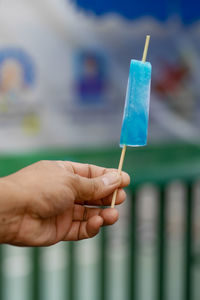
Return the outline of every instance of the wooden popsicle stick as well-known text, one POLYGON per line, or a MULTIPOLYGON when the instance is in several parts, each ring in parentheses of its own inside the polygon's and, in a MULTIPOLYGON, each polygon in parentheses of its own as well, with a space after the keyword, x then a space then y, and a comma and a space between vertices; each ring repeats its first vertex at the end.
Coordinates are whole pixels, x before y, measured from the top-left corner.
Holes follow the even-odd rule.
POLYGON ((143 53, 142 62, 145 62, 146 60, 148 50, 150 38, 150 35, 147 35, 146 38, 145 45, 143 53))
MULTIPOLYGON (((124 145, 122 150, 119 164, 118 169, 118 173, 121 174, 122 169, 125 156, 126 150, 126 145, 124 145)), ((146 38, 144 49, 143 53, 142 62, 145 62, 146 60, 148 49, 150 39, 150 35, 147 35, 146 38)), ((115 206, 116 199, 118 191, 118 189, 116 189, 113 194, 111 205, 111 208, 114 208, 115 206)))
MULTIPOLYGON (((118 169, 118 173, 121 174, 122 169, 125 155, 126 151, 126 145, 124 145, 122 150, 120 160, 118 169)), ((118 189, 116 189, 113 194, 111 206, 111 208, 114 208, 116 200, 116 196, 117 196, 118 189)))

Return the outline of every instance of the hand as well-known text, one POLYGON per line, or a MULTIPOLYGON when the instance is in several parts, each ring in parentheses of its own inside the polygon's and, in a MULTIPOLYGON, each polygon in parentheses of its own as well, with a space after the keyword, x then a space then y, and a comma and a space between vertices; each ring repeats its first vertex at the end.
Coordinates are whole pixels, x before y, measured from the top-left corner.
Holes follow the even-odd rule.
POLYGON ((128 185, 130 181, 128 174, 123 172, 120 176, 115 169, 107 169, 93 165, 82 164, 62 161, 41 161, 27 167, 9 176, 0 179, 0 242, 24 246, 46 246, 54 244, 60 241, 79 240, 94 237, 99 231, 101 226, 114 224, 118 218, 118 213, 116 209, 106 208, 102 210, 101 206, 109 206, 111 203, 112 195, 115 189, 119 187, 116 204, 120 204, 125 200, 126 194, 122 188, 128 185))

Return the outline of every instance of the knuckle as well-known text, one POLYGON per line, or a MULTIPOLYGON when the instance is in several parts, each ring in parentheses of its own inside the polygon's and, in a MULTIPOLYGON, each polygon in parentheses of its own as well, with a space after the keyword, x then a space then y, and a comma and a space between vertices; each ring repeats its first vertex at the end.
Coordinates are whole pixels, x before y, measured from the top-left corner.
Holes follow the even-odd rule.
POLYGON ((92 178, 92 168, 90 164, 87 164, 88 172, 88 178, 92 178))
POLYGON ((90 201, 94 199, 96 194, 98 190, 98 185, 96 180, 90 179, 92 180, 89 180, 86 184, 82 183, 82 189, 81 187, 79 196, 86 201, 90 202, 90 201))
POLYGON ((71 185, 76 196, 76 197, 81 198, 82 190, 81 192, 80 184, 81 186, 80 177, 76 174, 69 174, 71 175, 67 177, 67 181, 69 185, 70 184, 71 185))
POLYGON ((100 189, 98 180, 94 179, 88 179, 80 177, 79 175, 73 174, 73 176, 71 176, 72 184, 74 190, 76 194, 76 198, 84 200, 89 202, 94 199, 99 192, 99 188, 100 189))
POLYGON ((91 180, 91 186, 90 199, 88 200, 90 200, 94 199, 96 194, 98 194, 99 189, 99 185, 97 180, 91 180))
POLYGON ((71 174, 71 176, 68 176, 68 179, 72 182, 77 186, 80 187, 81 183, 80 178, 80 176, 76 174, 71 174))

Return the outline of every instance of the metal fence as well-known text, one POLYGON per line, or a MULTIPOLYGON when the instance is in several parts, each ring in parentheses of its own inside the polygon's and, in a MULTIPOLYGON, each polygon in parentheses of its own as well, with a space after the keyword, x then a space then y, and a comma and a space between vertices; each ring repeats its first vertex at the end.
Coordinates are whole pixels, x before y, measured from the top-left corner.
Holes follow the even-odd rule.
MULTIPOLYGON (((152 265, 152 280, 154 295, 145 300, 153 299, 160 300, 170 299, 168 291, 167 278, 169 278, 168 255, 167 209, 168 201, 168 188, 170 183, 176 180, 180 180, 184 188, 184 196, 182 202, 184 207, 183 214, 183 238, 184 242, 180 248, 183 255, 182 264, 181 289, 181 299, 190 300, 198 299, 194 294, 193 270, 194 266, 198 268, 199 255, 197 246, 194 250, 193 239, 193 216, 195 208, 194 203, 194 186, 200 175, 200 167, 199 146, 175 145, 177 146, 159 147, 153 147, 139 151, 129 152, 126 159, 125 168, 135 180, 130 186, 129 195, 129 213, 128 224, 126 234, 126 240, 128 247, 124 268, 126 273, 126 278, 124 281, 124 297, 120 296, 114 298, 121 300, 142 300, 138 292, 138 286, 143 287, 143 280, 139 274, 140 270, 139 259, 139 246, 140 233, 138 229, 138 205, 140 201, 138 194, 141 189, 147 182, 153 184, 157 192, 156 204, 157 214, 155 230, 156 241, 154 247, 154 259, 152 265)), ((85 151, 78 153, 73 151, 69 153, 62 151, 55 153, 47 153, 47 152, 31 155, 17 156, 13 157, 7 156, 2 156, 0 163, 1 167, 1 176, 8 174, 28 164, 41 159, 69 159, 75 161, 88 162, 111 167, 116 166, 119 156, 119 152, 111 150, 89 152, 85 151)), ((95 270, 97 278, 97 286, 87 288, 94 288, 95 300, 111 300, 110 287, 110 275, 112 272, 112 266, 108 253, 113 249, 110 245, 110 228, 104 228, 98 240, 99 262, 96 266, 95 270)), ((79 271, 77 268, 77 257, 76 253, 77 243, 67 243, 66 251, 68 256, 68 266, 63 269, 63 292, 62 299, 68 299, 72 300, 85 299, 77 295, 77 291, 80 287, 77 281, 77 275, 79 271)), ((29 254, 32 267, 29 276, 28 299, 39 300, 44 298, 44 283, 41 265, 43 248, 31 248, 29 254)), ((0 246, 0 300, 11 300, 5 296, 5 289, 4 258, 5 246, 0 246)), ((173 268, 169 271, 173 274, 173 268)), ((20 299, 16 296, 14 299, 20 299)), ((117 272, 121 272, 120 268, 117 272)))

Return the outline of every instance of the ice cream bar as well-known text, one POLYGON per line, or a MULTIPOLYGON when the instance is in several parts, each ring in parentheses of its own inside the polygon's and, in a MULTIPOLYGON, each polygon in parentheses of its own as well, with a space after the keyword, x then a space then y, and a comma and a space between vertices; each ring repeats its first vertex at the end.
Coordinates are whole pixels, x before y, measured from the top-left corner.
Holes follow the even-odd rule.
POLYGON ((149 111, 150 95, 151 73, 151 64, 148 62, 139 61, 135 60, 131 60, 129 76, 127 88, 125 106, 121 132, 120 145, 122 148, 124 145, 129 146, 143 146, 147 144, 148 124, 149 111))

